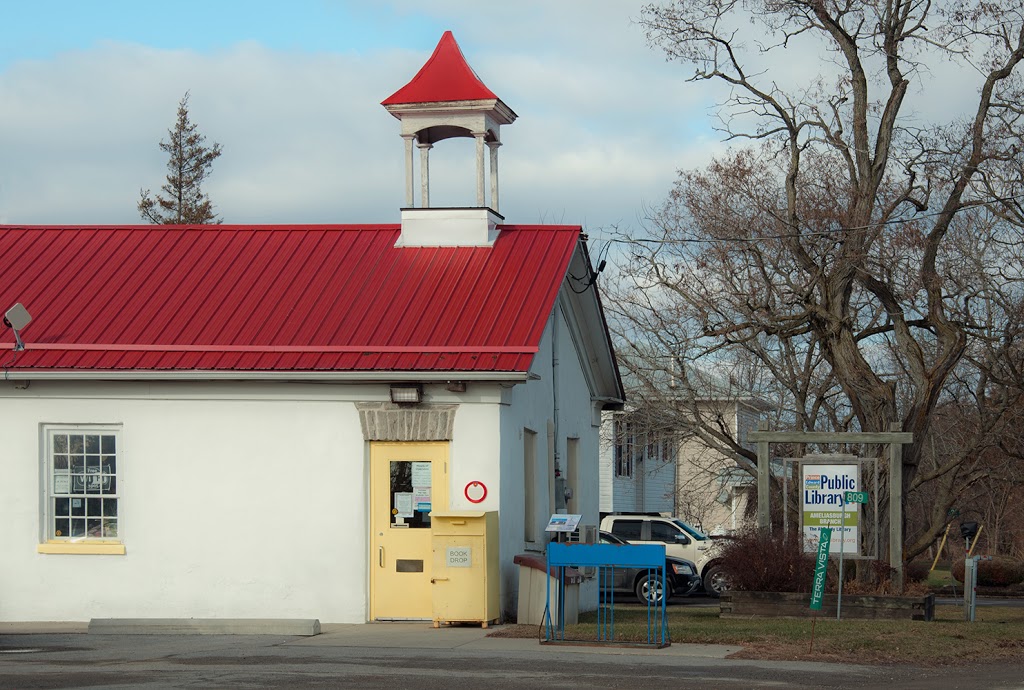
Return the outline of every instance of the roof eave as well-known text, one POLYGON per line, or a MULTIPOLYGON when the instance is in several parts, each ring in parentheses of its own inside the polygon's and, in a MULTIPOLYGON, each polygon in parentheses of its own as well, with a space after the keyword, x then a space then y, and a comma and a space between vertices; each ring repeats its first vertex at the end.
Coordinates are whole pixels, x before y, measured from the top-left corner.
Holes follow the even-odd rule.
POLYGON ((490 113, 492 117, 502 125, 512 124, 518 118, 517 114, 500 99, 441 101, 384 104, 385 109, 398 119, 409 114, 459 111, 472 112, 478 112, 482 111, 490 113))
POLYGON ((530 372, 520 371, 396 371, 392 370, 370 371, 291 371, 285 370, 263 371, 207 370, 40 370, 25 369, 7 371, 6 379, 12 381, 53 380, 91 380, 145 381, 160 380, 194 381, 227 380, 252 381, 307 381, 353 383, 374 383, 410 381, 437 382, 454 380, 483 382, 520 383, 529 380, 530 372))

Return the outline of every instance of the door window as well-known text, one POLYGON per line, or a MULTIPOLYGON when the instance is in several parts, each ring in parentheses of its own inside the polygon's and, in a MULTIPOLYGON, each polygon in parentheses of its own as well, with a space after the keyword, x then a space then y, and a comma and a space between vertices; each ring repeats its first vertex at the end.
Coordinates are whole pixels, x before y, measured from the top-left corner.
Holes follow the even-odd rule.
POLYGON ((428 461, 390 460, 390 503, 391 507, 390 528, 429 528, 432 500, 431 463, 428 461))

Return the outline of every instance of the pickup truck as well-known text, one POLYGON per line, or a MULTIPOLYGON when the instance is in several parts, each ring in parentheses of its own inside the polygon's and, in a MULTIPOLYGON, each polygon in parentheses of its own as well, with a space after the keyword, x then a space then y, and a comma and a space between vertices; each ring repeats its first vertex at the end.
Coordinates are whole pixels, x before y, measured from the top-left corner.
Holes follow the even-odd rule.
POLYGON ((728 581, 718 562, 719 544, 706 534, 677 518, 648 514, 638 514, 616 513, 603 516, 599 528, 629 543, 665 543, 667 555, 685 559, 694 563, 701 577, 705 591, 709 596, 716 597, 729 588, 728 581))

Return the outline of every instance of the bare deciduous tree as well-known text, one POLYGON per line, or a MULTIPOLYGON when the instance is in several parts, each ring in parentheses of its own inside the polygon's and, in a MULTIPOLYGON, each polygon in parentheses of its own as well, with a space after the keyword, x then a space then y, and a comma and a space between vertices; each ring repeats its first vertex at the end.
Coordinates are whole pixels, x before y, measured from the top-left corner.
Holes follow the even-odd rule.
MULTIPOLYGON (((690 432, 728 453, 741 467, 753 470, 753 452, 714 421, 701 418, 696 403, 710 388, 753 391, 773 404, 778 419, 800 429, 887 431, 893 421, 915 438, 902 450, 903 484, 909 493, 949 482, 992 440, 1019 396, 1022 261, 1018 252, 1024 188, 1020 156, 1024 94, 1019 66, 1024 57, 1024 6, 1020 0, 932 3, 913 0, 710 0, 646 6, 641 20, 652 44, 695 69, 692 81, 723 82, 730 90, 718 110, 725 136, 747 145, 720 157, 704 170, 683 172, 668 202, 654 212, 644 233, 624 234, 626 262, 611 289, 616 326, 626 351, 623 361, 635 383, 635 398, 665 399, 665 380, 677 382, 671 398, 691 400, 683 415, 690 432), (975 70, 977 93, 964 114, 942 121, 915 111, 916 76, 949 64, 975 70), (936 410, 963 388, 973 391, 969 402, 979 431, 946 454, 928 452, 936 410), (828 57, 816 75, 786 88, 786 54, 809 40, 828 57)), ((914 523, 907 540, 907 556, 923 551, 943 531, 954 486, 947 486, 930 517, 914 523)))

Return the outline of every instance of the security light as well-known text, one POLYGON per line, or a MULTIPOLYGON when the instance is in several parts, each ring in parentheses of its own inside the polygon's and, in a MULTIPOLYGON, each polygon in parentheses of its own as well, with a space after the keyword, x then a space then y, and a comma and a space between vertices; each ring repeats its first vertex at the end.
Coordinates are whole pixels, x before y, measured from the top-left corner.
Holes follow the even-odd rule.
POLYGON ((421 402, 422 396, 422 387, 418 384, 395 384, 390 386, 390 395, 392 403, 403 404, 416 404, 421 402))
POLYGON ((3 323, 12 329, 15 337, 15 352, 23 351, 25 348, 18 332, 28 325, 32 318, 29 313, 21 303, 17 303, 4 313, 3 323))

